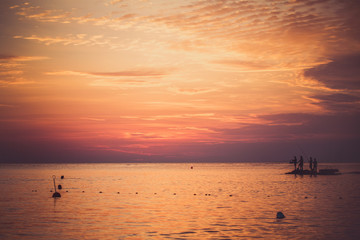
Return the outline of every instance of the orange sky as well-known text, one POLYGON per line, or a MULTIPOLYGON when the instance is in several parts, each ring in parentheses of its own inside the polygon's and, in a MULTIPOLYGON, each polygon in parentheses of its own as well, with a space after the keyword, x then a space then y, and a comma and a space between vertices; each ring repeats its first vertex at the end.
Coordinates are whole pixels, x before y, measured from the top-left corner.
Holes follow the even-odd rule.
MULTIPOLYGON (((350 141, 350 146, 360 138, 359 129, 354 120, 359 118, 360 87, 359 80, 360 48, 358 24, 359 3, 321 0, 291 1, 238 1, 104 0, 20 1, 1 1, 0 90, 0 129, 3 155, 1 161, 10 162, 16 158, 28 158, 32 161, 43 161, 34 148, 42 149, 49 145, 69 153, 66 158, 73 156, 84 159, 81 153, 94 153, 99 161, 107 161, 106 156, 127 161, 173 161, 194 161, 198 158, 208 159, 213 154, 209 149, 219 148, 215 160, 247 161, 253 154, 249 149, 240 160, 245 144, 269 144, 289 142, 294 145, 323 140, 322 149, 329 148, 328 141, 350 141), (29 149, 24 154, 12 155, 13 150, 22 152, 22 148, 29 149)), ((254 152, 262 151, 260 147, 253 147, 254 152)), ((293 148, 285 153, 297 154, 293 148)))

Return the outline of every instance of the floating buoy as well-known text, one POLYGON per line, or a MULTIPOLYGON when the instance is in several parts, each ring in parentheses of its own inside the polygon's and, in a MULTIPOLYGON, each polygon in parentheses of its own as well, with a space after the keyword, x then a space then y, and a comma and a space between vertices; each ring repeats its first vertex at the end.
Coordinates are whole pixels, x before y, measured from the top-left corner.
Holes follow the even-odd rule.
POLYGON ((137 194, 138 194, 138 192, 134 193, 137 194))
POLYGON ((54 198, 58 198, 61 197, 61 194, 58 192, 54 192, 56 193, 53 193, 52 197, 54 198))
POLYGON ((194 193, 194 196, 198 194, 194 193))
POLYGON ((59 184, 58 187, 59 191, 60 190, 62 189, 62 185, 59 184))
POLYGON ((282 212, 277 212, 276 218, 278 219, 282 219, 286 217, 285 216, 282 212))
POLYGON ((102 191, 98 192, 101 193, 102 193, 102 191))
POLYGON ((231 197, 232 197, 232 195, 228 195, 231 197))
POLYGON ((189 167, 192 169, 193 169, 193 166, 189 167))
POLYGON ((172 194, 175 195, 176 195, 176 193, 172 194))
POLYGON ((117 194, 120 194, 120 192, 117 192, 117 194))
POLYGON ((84 193, 86 191, 81 191, 84 193))
POLYGON ((55 175, 52 176, 53 180, 54 188, 55 191, 52 196, 53 198, 57 198, 61 197, 61 194, 60 193, 56 191, 56 185, 55 181, 56 177, 55 175))

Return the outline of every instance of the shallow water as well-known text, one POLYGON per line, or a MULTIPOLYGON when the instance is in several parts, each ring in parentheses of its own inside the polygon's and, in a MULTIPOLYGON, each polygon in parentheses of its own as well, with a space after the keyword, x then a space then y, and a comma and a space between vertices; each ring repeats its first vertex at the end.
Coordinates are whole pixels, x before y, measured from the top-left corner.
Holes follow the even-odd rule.
MULTIPOLYGON (((360 174, 344 174, 337 176, 296 176, 283 174, 291 169, 291 164, 242 164, 76 164, 0 165, 0 239, 243 239, 254 238, 277 239, 358 239, 360 232, 360 174), (62 184, 61 198, 52 199, 53 184, 52 175, 57 175, 56 184, 62 184), (287 218, 276 219, 277 211, 282 211, 287 218), (59 179, 62 174, 65 178, 59 179)), ((337 167, 343 173, 360 171, 360 164, 326 164, 330 167, 337 167)))

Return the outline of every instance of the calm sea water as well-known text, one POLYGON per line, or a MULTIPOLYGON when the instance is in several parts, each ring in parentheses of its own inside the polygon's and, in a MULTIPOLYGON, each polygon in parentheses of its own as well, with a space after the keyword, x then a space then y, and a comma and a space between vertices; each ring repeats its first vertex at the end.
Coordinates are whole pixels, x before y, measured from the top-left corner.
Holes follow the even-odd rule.
MULTIPOLYGON (((283 174, 293 169, 291 164, 61 164, 39 165, 0 165, 0 239, 248 239, 253 238, 276 239, 360 239, 360 174, 345 174, 337 176, 296 176, 283 174), (52 175, 57 175, 56 184, 62 184, 61 198, 57 199, 52 198, 53 184, 52 175), (287 218, 276 219, 277 211, 282 211, 287 218), (64 179, 59 178, 64 174, 64 179)), ((337 167, 343 173, 360 171, 360 164, 327 164, 328 167, 337 167)))

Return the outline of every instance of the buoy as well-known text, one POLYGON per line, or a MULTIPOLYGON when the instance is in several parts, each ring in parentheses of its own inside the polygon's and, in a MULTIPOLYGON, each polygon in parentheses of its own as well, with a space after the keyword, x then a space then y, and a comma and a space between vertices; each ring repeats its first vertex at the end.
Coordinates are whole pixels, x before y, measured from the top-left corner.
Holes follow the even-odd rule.
POLYGON ((81 191, 84 193, 86 191, 81 191))
POLYGON ((120 192, 117 192, 117 194, 120 194, 120 192))
POLYGON ((61 179, 64 179, 64 175, 63 176, 62 174, 61 179))
POLYGON ((135 193, 138 194, 138 192, 135 193))
POLYGON ((98 192, 101 193, 102 193, 102 191, 98 192))
POLYGON ((194 193, 194 196, 198 194, 194 193))
POLYGON ((232 195, 228 195, 231 197, 232 197, 232 195))
POLYGON ((54 192, 56 193, 53 193, 52 197, 55 198, 61 197, 61 194, 58 192, 54 192))
POLYGON ((276 218, 278 219, 282 219, 286 217, 285 216, 282 212, 277 212, 276 218))
POLYGON ((55 198, 61 197, 61 194, 56 191, 56 185, 55 181, 56 177, 55 175, 52 176, 53 180, 54 188, 55 192, 53 193, 52 197, 55 198))
POLYGON ((176 193, 172 194, 175 195, 176 195, 176 193))
POLYGON ((191 166, 191 169, 193 169, 193 166, 191 166))
POLYGON ((58 187, 59 191, 60 190, 62 189, 62 185, 59 184, 58 187))

